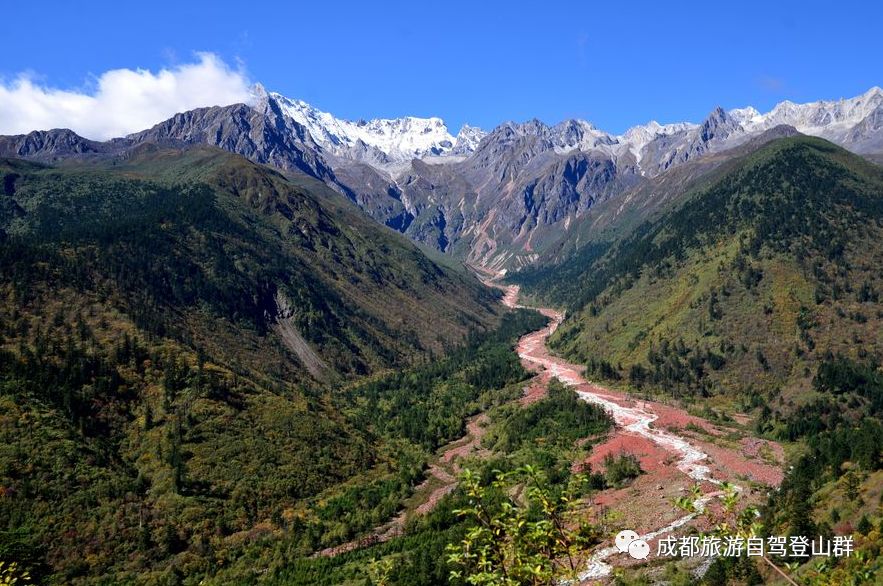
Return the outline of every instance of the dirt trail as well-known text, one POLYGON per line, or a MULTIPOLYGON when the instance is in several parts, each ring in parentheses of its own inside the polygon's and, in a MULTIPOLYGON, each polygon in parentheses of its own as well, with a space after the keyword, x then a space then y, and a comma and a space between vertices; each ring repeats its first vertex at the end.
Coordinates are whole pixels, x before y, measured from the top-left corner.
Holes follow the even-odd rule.
MULTIPOLYGON (((691 484, 700 483, 705 493, 700 501, 703 505, 716 495, 718 486, 723 481, 733 482, 741 490, 737 481, 751 480, 774 486, 782 482, 781 449, 777 444, 753 438, 736 446, 719 445, 715 440, 729 431, 692 416, 680 409, 648 401, 636 401, 625 395, 595 385, 583 377, 584 368, 551 355, 546 346, 546 342, 563 320, 563 314, 551 309, 539 308, 551 321, 548 327, 522 337, 517 348, 518 354, 528 367, 544 372, 573 388, 582 400, 600 405, 611 415, 616 424, 616 431, 603 443, 592 448, 592 456, 585 462, 597 466, 600 457, 615 450, 632 453, 638 457, 645 473, 628 489, 603 493, 596 503, 606 506, 626 505, 630 512, 641 515, 628 520, 646 541, 651 541, 690 522, 696 515, 676 516, 669 502, 671 497, 684 492, 691 484), (771 463, 763 459, 758 444, 767 444, 766 455, 775 461, 771 463), (683 431, 689 424, 703 433, 683 431)), ((579 575, 581 580, 604 578, 612 572, 612 566, 606 560, 615 555, 622 556, 615 547, 607 547, 596 552, 589 560, 586 570, 579 575)), ((518 286, 510 286, 505 289, 504 303, 510 307, 518 307, 518 286)))
MULTIPOLYGON (((427 471, 427 477, 415 490, 411 500, 419 503, 411 514, 406 508, 386 523, 376 528, 368 535, 340 545, 322 550, 314 555, 322 557, 333 557, 349 551, 388 541, 401 534, 410 514, 424 515, 432 511, 441 499, 455 489, 458 481, 457 477, 461 470, 460 461, 467 456, 485 457, 489 453, 481 447, 481 441, 485 433, 488 420, 487 415, 482 413, 469 419, 466 426, 466 435, 444 446, 439 452, 436 460, 427 471)), ((525 387, 526 396, 530 387, 525 387)))

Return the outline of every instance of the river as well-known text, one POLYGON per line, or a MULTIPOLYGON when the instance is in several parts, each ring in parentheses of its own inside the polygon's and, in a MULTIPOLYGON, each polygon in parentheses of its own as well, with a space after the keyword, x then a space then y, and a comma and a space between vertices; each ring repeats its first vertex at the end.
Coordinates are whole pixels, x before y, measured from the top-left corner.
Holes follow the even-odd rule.
MULTIPOLYGON (((659 417, 657 410, 661 408, 673 409, 650 401, 635 401, 623 398, 621 394, 613 393, 588 381, 583 374, 584 368, 551 354, 546 345, 548 339, 562 322, 564 316, 553 308, 526 308, 539 311, 550 319, 549 326, 521 337, 517 347, 518 356, 536 370, 545 370, 562 383, 573 388, 582 400, 599 405, 609 413, 615 422, 620 434, 632 435, 649 440, 676 458, 675 465, 680 472, 696 482, 720 485, 721 479, 716 478, 708 464, 710 456, 701 447, 674 432, 652 426, 659 417)), ((579 576, 581 580, 606 577, 612 573, 612 565, 606 560, 621 553, 614 545, 598 550, 591 556, 585 569, 579 576)), ((639 537, 648 542, 673 531, 691 521, 697 514, 688 514, 646 532, 639 537)), ((518 304, 519 288, 513 285, 505 288, 504 304, 511 308, 526 307, 518 304)), ((720 493, 709 491, 704 494, 697 504, 700 512, 706 503, 720 493)), ((738 485, 734 485, 737 491, 743 490, 738 485)))

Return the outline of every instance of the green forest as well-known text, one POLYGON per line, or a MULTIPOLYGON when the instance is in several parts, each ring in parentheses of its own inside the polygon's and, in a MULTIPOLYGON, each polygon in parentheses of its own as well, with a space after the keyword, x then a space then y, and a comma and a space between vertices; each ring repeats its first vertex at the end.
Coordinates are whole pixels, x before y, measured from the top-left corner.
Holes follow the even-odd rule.
POLYGON ((744 158, 733 171, 685 196, 659 217, 648 220, 618 242, 587 246, 560 265, 522 271, 513 277, 532 294, 566 307, 573 315, 549 341, 554 349, 584 364, 596 376, 651 393, 659 392, 686 401, 720 395, 764 398, 794 406, 811 386, 811 378, 828 353, 841 353, 859 361, 878 360, 883 356, 879 294, 883 287, 883 169, 818 138, 781 139, 744 158))
POLYGON ((37 583, 193 583, 243 561, 268 540, 302 553, 344 540, 390 514, 421 478, 427 450, 461 431, 464 417, 490 398, 487 394, 525 375, 509 349, 515 337, 542 322, 534 313, 500 314, 495 295, 470 276, 434 262, 402 238, 366 219, 340 196, 303 178, 291 178, 214 149, 167 150, 148 148, 124 160, 55 168, 12 160, 0 161, 4 182, 0 220, 0 560, 16 562, 37 583), (393 412, 413 411, 436 425, 431 438, 401 435, 375 418, 377 401, 393 412), (393 396, 397 381, 386 378, 409 368, 442 368, 436 375, 414 371, 414 389, 429 388, 440 376, 451 382, 426 403, 393 396), (301 349, 283 335, 282 322, 298 332, 327 368, 309 372, 301 349), (352 385, 367 378, 379 385, 372 390, 352 385))

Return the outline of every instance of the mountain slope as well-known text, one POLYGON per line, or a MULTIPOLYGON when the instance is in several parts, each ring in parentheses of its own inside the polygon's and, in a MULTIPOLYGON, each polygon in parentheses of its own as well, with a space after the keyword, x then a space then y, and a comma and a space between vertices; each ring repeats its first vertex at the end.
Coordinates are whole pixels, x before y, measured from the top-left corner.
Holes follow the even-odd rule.
POLYGON ((0 552, 28 565, 39 580, 63 583, 169 581, 185 575, 203 575, 230 561, 243 546, 276 533, 296 516, 305 514, 311 498, 373 468, 408 482, 416 465, 384 448, 337 403, 339 386, 365 374, 426 359, 462 342, 469 331, 488 329, 498 322, 496 297, 470 276, 430 261, 404 238, 372 222, 336 193, 308 177, 289 178, 214 148, 165 149, 146 144, 107 163, 52 168, 17 160, 0 160, 4 188, 0 200, 0 552))
POLYGON ((878 87, 849 100, 798 105, 783 103, 766 115, 750 108, 730 110, 715 108, 701 124, 650 124, 633 127, 620 136, 611 135, 582 120, 570 120, 550 127, 535 119, 524 124, 504 123, 485 136, 467 159, 437 164, 429 159, 402 167, 389 179, 364 180, 371 172, 342 171, 342 182, 375 206, 371 214, 413 238, 476 264, 495 269, 515 269, 543 261, 549 250, 569 246, 564 240, 586 241, 585 231, 578 227, 596 223, 595 206, 602 205, 599 214, 630 215, 634 208, 654 208, 671 193, 685 191, 679 180, 693 181, 729 159, 736 158, 774 138, 798 132, 825 137, 858 153, 880 152, 880 113, 883 94, 878 87))
POLYGON ((621 192, 638 180, 631 154, 618 161, 602 147, 611 139, 587 124, 574 121, 550 128, 537 120, 522 124, 505 124, 484 137, 472 155, 463 161, 438 164, 428 161, 412 161, 390 186, 392 196, 403 203, 408 213, 408 221, 403 230, 408 236, 478 265, 495 268, 528 263, 535 257, 535 249, 543 246, 546 239, 558 237, 562 224, 569 222, 597 202, 621 192), (583 151, 578 145, 598 145, 599 149, 583 151))
POLYGON ((805 395, 812 373, 827 355, 841 353, 859 360, 883 356, 880 293, 883 287, 883 169, 824 141, 802 137, 781 139, 740 160, 731 170, 682 200, 678 207, 642 224, 622 240, 585 247, 564 264, 517 276, 532 291, 566 305, 572 314, 552 339, 553 348, 585 363, 599 376, 625 379, 635 386, 661 390, 682 397, 723 393, 748 399, 754 393, 779 402, 805 395))
POLYGON ((800 133, 826 138, 854 152, 863 153, 874 152, 880 148, 879 135, 872 137, 862 131, 879 128, 880 111, 883 106, 883 90, 875 86, 863 94, 853 98, 834 101, 821 101, 803 104, 798 104, 788 101, 779 103, 768 113, 760 114, 752 108, 742 109, 742 125, 747 133, 756 133, 780 124, 787 124, 796 128, 800 133))
POLYGON ((124 139, 116 139, 105 142, 93 141, 82 137, 68 129, 54 129, 46 131, 33 131, 25 135, 16 135, 0 136, 0 157, 18 158, 50 164, 67 161, 91 161, 103 159, 119 153, 129 143, 124 139))
MULTIPOLYGON (((336 345, 364 326, 352 314, 365 316, 364 331, 349 341, 373 339, 377 346, 388 347, 404 334, 414 342, 410 350, 440 349, 437 333, 447 342, 480 324, 493 302, 477 282, 431 263, 416 248, 364 218, 337 194, 320 183, 306 178, 286 178, 275 172, 213 149, 161 150, 147 144, 124 162, 116 162, 102 168, 77 170, 72 176, 109 190, 105 200, 67 194, 68 171, 41 170, 32 177, 16 177, 7 204, 24 210, 24 214, 9 218, 1 228, 9 235, 38 240, 86 228, 88 221, 99 222, 104 230, 124 211, 125 194, 112 191, 118 187, 125 191, 129 186, 115 177, 135 178, 145 182, 158 182, 159 189, 184 183, 192 190, 204 184, 215 194, 207 201, 232 206, 238 225, 229 229, 247 232, 251 227, 260 228, 253 250, 239 253, 256 255, 254 273, 242 277, 237 267, 224 266, 238 278, 251 279, 255 290, 224 292, 231 307, 254 295, 248 315, 258 329, 265 312, 281 311, 274 296, 301 297, 306 305, 294 309, 306 331, 322 329, 327 337, 333 329, 311 327, 307 315, 345 315, 349 323, 338 322, 339 340, 328 344, 336 345), (61 209, 67 204, 96 213, 93 217, 78 214, 76 225, 67 226, 61 209), (449 319, 454 327, 427 334, 424 325, 433 321, 449 319), (446 299, 463 295, 478 303, 464 305, 446 299), (397 324, 384 335, 370 323, 397 324), (429 299, 433 310, 419 305, 429 299), (41 207, 52 202, 52 211, 41 207)), ((365 351, 357 362, 363 370, 378 358, 365 351)), ((220 272, 217 268, 204 271, 207 283, 220 272)), ((138 190, 153 189, 137 182, 131 188, 138 190)), ((337 370, 348 371, 344 363, 337 370)), ((230 262, 219 258, 216 263, 230 262)))
POLYGON ((241 103, 232 106, 203 108, 181 113, 149 129, 129 136, 124 141, 130 144, 157 143, 209 144, 246 157, 254 162, 271 165, 279 169, 289 171, 298 171, 333 183, 333 173, 318 151, 318 147, 305 128, 285 118, 276 104, 270 104, 262 112, 241 103))
POLYGON ((656 218, 677 204, 694 189, 701 187, 720 177, 740 164, 741 158, 756 151, 771 141, 786 137, 799 136, 795 128, 787 126, 777 126, 732 149, 720 152, 713 152, 671 168, 650 180, 641 180, 618 196, 599 201, 585 213, 575 219, 557 239, 549 242, 534 264, 539 267, 558 264, 579 248, 588 244, 609 241, 628 234, 643 222, 656 218))

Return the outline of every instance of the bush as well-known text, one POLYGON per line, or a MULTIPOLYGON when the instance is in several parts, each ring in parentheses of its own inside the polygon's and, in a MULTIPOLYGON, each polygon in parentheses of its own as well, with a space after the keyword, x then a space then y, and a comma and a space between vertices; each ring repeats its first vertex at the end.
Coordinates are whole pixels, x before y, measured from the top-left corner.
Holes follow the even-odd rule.
POLYGON ((638 459, 632 454, 628 454, 620 453, 617 457, 612 454, 608 454, 604 459, 605 479, 609 486, 614 487, 621 487, 640 475, 642 472, 638 459))

